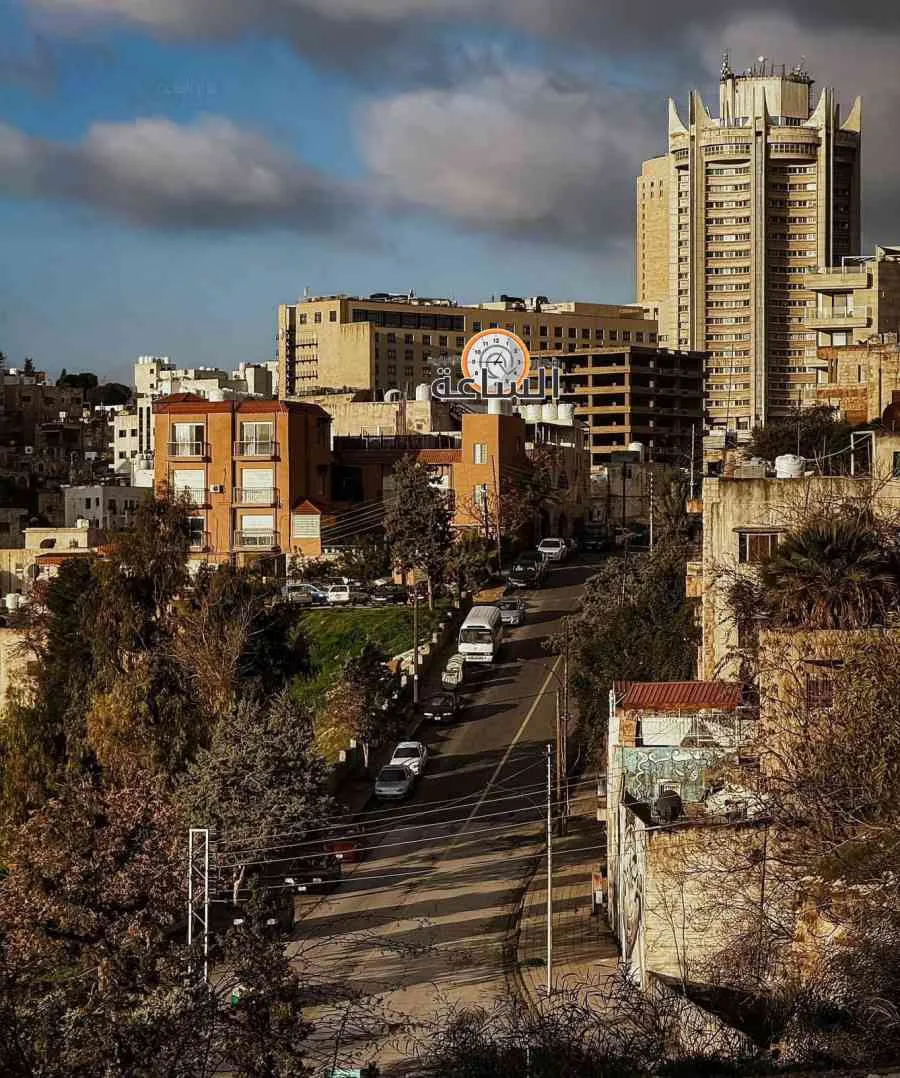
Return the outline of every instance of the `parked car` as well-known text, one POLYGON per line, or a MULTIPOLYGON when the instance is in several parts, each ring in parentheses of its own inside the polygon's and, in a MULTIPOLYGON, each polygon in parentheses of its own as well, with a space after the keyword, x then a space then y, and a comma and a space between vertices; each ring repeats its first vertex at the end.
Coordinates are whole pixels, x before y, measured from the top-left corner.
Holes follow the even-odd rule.
POLYGON ((599 531, 588 531, 583 534, 581 540, 581 547, 586 552, 605 552, 608 548, 609 542, 605 534, 599 531))
POLYGON ((406 765, 390 764, 382 768, 375 782, 374 792, 377 800, 401 800, 407 797, 413 790, 416 778, 413 772, 406 765))
POLYGON ((403 741, 396 746, 388 766, 395 765, 407 766, 417 778, 422 775, 428 760, 428 751, 424 743, 416 741, 403 741))
POLYGON ((335 888, 343 879, 343 859, 334 852, 328 851, 317 854, 309 855, 304 854, 289 864, 285 874, 285 883, 299 893, 320 893, 335 888))
POLYGON ((535 553, 526 553, 519 556, 508 575, 508 583, 515 588, 540 588, 544 582, 547 570, 545 562, 535 553))
POLYGON ((369 589, 363 585, 350 583, 350 591, 351 603, 354 605, 367 605, 371 600, 371 593, 369 589))
MULTIPOLYGON (((276 937, 291 933, 295 925, 295 908, 294 903, 295 889, 280 880, 278 885, 262 884, 267 888, 261 895, 255 913, 261 920, 263 930, 267 936, 276 937)), ((223 901, 211 902, 209 906, 209 928, 216 934, 223 935, 230 930, 246 924, 249 914, 249 896, 233 903, 230 897, 223 901)))
POLYGON ((432 696, 424 702, 422 710, 425 718, 434 722, 451 722, 458 718, 463 708, 463 703, 457 692, 443 692, 432 696))
POLYGON ((283 598, 290 602, 309 607, 327 604, 327 593, 321 588, 309 582, 287 582, 283 587, 282 592, 283 598))
POLYGON ((526 604, 524 600, 513 596, 500 599, 495 604, 501 613, 502 624, 507 625, 518 626, 524 624, 526 613, 526 604))
POLYGON ((351 589, 347 583, 330 585, 327 594, 327 601, 329 605, 349 605, 351 602, 351 589))
POLYGON ((399 585, 391 584, 383 584, 375 587, 370 599, 373 605, 382 606, 397 604, 405 604, 407 601, 407 589, 399 585))
POLYGON ((336 820, 329 838, 325 839, 324 847, 327 852, 333 855, 344 863, 355 863, 363 859, 365 851, 365 837, 362 825, 350 818, 336 820))
POLYGON ((546 562, 563 562, 566 558, 568 552, 565 540, 553 537, 542 539, 538 546, 537 550, 546 562))
POLYGON ((466 676, 465 659, 463 655, 455 653, 448 660, 441 677, 442 688, 447 691, 452 692, 458 690, 464 682, 466 676))

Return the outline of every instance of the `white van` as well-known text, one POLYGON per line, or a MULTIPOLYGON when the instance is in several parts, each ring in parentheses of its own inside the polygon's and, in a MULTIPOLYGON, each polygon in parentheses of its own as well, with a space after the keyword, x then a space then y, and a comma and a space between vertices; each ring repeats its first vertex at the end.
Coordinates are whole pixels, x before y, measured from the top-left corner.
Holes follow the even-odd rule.
POLYGON ((341 584, 334 584, 329 587, 327 593, 327 603, 330 605, 348 605, 351 601, 351 596, 349 584, 343 583, 341 584))
POLYGON ((460 627, 458 639, 458 652, 464 656, 466 663, 492 663, 496 657, 503 639, 503 628, 501 612, 496 606, 473 606, 460 627))

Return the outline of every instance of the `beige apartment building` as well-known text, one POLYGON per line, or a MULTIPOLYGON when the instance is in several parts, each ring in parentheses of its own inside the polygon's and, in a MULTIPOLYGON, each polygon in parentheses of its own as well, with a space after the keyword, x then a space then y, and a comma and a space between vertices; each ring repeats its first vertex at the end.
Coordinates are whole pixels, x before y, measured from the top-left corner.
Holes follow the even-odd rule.
POLYGON ((806 312, 806 326, 816 332, 817 347, 839 347, 863 343, 874 335, 900 332, 900 247, 876 247, 873 255, 844 258, 840 265, 825 268, 809 276, 808 281, 813 300, 806 312))
POLYGON ((455 300, 377 293, 367 298, 340 295, 302 299, 295 304, 280 304, 278 311, 279 397, 305 396, 320 389, 368 390, 377 399, 394 389, 411 400, 418 386, 434 381, 439 366, 459 367, 459 357, 469 337, 487 328, 505 328, 518 334, 532 351, 568 352, 615 343, 656 344, 657 321, 646 317, 641 307, 569 301, 551 303, 545 296, 524 298, 503 295, 498 299, 472 306, 459 306, 455 300))
POLYGON ((659 319, 660 344, 709 353, 706 386, 707 425, 714 436, 732 430, 742 442, 755 424, 815 400, 816 385, 824 381, 825 363, 817 357, 816 296, 809 285, 820 268, 837 266, 859 248, 861 101, 857 99, 843 124, 833 90, 827 89, 815 100, 812 77, 802 68, 777 68, 763 58, 741 74, 732 71, 726 55, 722 65, 718 117, 713 117, 697 91, 692 92, 686 124, 670 98, 667 153, 644 163, 637 184, 636 282, 638 302, 659 319))

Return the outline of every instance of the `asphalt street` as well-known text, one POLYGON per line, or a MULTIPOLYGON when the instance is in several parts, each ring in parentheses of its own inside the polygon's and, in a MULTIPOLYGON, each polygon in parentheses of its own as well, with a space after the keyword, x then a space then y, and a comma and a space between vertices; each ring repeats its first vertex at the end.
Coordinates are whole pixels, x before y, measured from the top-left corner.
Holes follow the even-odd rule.
POLYGON ((363 819, 369 851, 331 895, 301 898, 298 929, 288 951, 306 981, 319 985, 322 999, 337 995, 345 1001, 311 1008, 318 1030, 310 1042, 317 1065, 358 1066, 376 1059, 382 1066, 410 1058, 426 1047, 433 1031, 455 1007, 488 1003, 514 990, 516 921, 525 887, 543 855, 546 813, 546 745, 554 740, 555 698, 561 664, 544 650, 544 639, 558 630, 561 616, 574 610, 592 566, 580 561, 553 568, 542 590, 525 592, 528 608, 526 625, 508 629, 498 663, 478 673, 466 693, 468 705, 458 721, 449 726, 422 724, 416 736, 429 748, 428 766, 413 795, 404 803, 373 809, 363 819))

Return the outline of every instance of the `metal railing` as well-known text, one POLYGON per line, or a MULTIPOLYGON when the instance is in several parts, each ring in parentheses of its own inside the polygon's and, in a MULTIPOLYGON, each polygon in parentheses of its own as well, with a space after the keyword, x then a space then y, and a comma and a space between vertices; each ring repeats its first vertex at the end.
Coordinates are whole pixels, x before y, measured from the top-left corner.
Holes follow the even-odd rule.
POLYGON ((168 444, 168 454, 171 457, 186 458, 202 458, 209 455, 208 444, 204 441, 182 440, 170 441, 168 444))
POLYGON ((825 322, 837 324, 849 324, 859 321, 869 321, 872 316, 872 308, 868 306, 862 306, 857 308, 836 310, 824 308, 807 309, 805 320, 806 324, 818 322, 825 322))
POLYGON ((240 530, 234 533, 234 544, 237 549, 275 549, 278 545, 278 535, 272 530, 240 530))
POLYGON ((209 531, 191 532, 189 549, 194 552, 201 552, 210 550, 211 539, 209 531))
POLYGON ((278 500, 278 492, 276 488, 237 487, 233 489, 233 501, 238 504, 271 506, 276 504, 278 500))
POLYGON ((234 443, 234 456, 242 458, 247 457, 259 457, 270 458, 278 456, 279 452, 278 442, 270 439, 256 439, 247 441, 239 441, 234 443))
POLYGON ((209 504, 209 493, 206 488, 202 488, 172 485, 175 498, 179 500, 185 499, 192 506, 203 506, 209 504))

